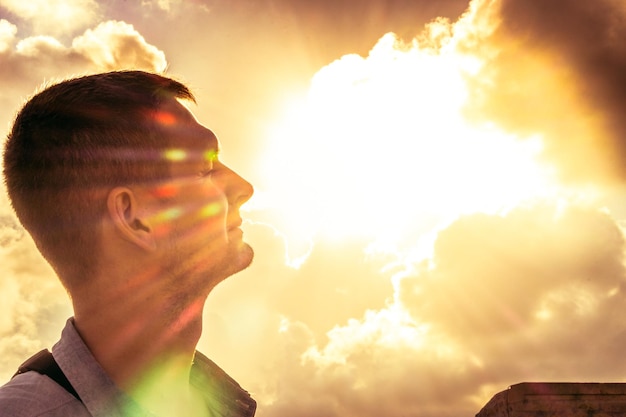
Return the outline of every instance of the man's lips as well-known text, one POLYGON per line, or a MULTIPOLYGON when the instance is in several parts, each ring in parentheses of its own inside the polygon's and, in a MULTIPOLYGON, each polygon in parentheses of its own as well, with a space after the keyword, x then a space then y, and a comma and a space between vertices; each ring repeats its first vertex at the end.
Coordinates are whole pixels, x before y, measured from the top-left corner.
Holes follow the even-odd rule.
POLYGON ((227 229, 230 233, 230 231, 236 230, 240 228, 242 224, 242 218, 241 220, 240 218, 236 220, 231 222, 230 221, 227 229))

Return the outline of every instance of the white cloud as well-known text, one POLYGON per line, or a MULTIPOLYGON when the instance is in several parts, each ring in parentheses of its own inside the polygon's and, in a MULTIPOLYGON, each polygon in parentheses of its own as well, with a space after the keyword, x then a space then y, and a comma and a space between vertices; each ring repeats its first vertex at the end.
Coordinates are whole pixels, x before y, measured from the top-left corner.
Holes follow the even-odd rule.
POLYGON ((27 1, 15 0, 0 0, 0 6, 5 8, 20 18, 28 22, 32 25, 33 33, 44 33, 57 35, 66 34, 71 34, 74 30, 79 30, 91 24, 97 19, 99 6, 97 2, 93 0, 31 0, 27 1))
POLYGON ((30 36, 20 39, 16 36, 17 32, 16 26, 5 20, 0 20, 0 105, 5 110, 0 117, 0 127, 8 126, 12 119, 12 112, 16 111, 24 97, 28 97, 42 83, 82 74, 121 69, 140 69, 158 72, 164 70, 167 64, 164 53, 156 47, 146 42, 144 38, 132 25, 118 21, 106 21, 91 29, 87 29, 82 35, 75 37, 70 46, 65 45, 55 37, 47 35, 30 36))
POLYGON ((59 41, 52 37, 48 36, 43 36, 33 36, 20 41, 16 45, 15 50, 17 54, 26 58, 36 58, 42 55, 56 55, 65 53, 65 48, 59 41))
POLYGON ((82 35, 73 40, 72 45, 73 50, 89 59, 99 68, 106 70, 125 68, 139 68, 163 71, 166 66, 165 54, 154 46, 146 42, 143 36, 136 31, 133 26, 127 23, 118 21, 108 21, 98 25, 95 29, 89 29, 82 35))
POLYGON ((17 32, 17 27, 11 23, 4 19, 0 19, 0 54, 5 52, 12 48, 15 40, 15 36, 17 32))
POLYGON ((362 236, 399 242, 408 237, 436 229, 463 213, 503 211, 528 200, 552 194, 555 189, 551 167, 539 163, 541 148, 540 138, 527 136, 525 141, 493 125, 469 123, 464 112, 468 98, 467 80, 481 63, 475 56, 459 53, 456 26, 442 20, 430 24, 423 36, 411 42, 403 42, 392 34, 384 35, 365 58, 357 55, 346 55, 318 71, 313 78, 307 96, 297 105, 290 105, 284 121, 271 131, 264 155, 259 160, 264 178, 270 185, 263 189, 283 215, 276 225, 282 231, 304 230, 307 238, 317 233, 335 237, 362 236))
POLYGON ((14 88, 16 84, 20 84, 24 94, 28 94, 45 79, 62 78, 72 74, 121 69, 140 69, 158 72, 164 70, 167 64, 164 53, 153 45, 147 43, 143 36, 128 23, 117 21, 103 22, 93 29, 87 29, 82 35, 75 37, 69 47, 64 45, 54 37, 46 35, 30 36, 20 40, 15 37, 16 27, 3 19, 0 23, 0 41, 6 47, 0 51, 1 75, 0 84, 4 88, 14 88))

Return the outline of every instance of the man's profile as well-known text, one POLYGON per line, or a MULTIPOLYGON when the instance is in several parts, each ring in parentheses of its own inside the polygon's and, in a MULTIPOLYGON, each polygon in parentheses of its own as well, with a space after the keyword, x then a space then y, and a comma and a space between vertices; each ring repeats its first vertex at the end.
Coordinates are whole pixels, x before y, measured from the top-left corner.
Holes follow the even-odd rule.
POLYGON ((202 331, 202 310, 209 293, 221 281, 251 264, 253 251, 243 240, 239 207, 252 196, 253 187, 219 160, 218 140, 211 131, 200 124, 182 103, 195 100, 185 85, 164 76, 138 71, 120 71, 74 78, 46 88, 28 101, 17 115, 4 149, 4 175, 10 201, 19 219, 54 270, 71 297, 75 317, 69 319, 58 343, 51 349, 54 361, 69 384, 67 389, 43 371, 24 371, 0 388, 0 414, 4 416, 122 416, 131 415, 198 416, 254 416, 256 403, 239 385, 195 348, 202 331))

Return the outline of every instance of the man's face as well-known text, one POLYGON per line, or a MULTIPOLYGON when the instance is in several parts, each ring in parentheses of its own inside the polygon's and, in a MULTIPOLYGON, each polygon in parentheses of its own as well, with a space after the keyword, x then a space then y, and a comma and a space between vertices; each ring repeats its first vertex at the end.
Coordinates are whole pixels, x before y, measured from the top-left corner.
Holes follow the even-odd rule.
POLYGON ((213 132, 198 123, 191 113, 177 101, 171 100, 163 105, 157 119, 167 133, 173 146, 162 155, 170 162, 172 179, 157 185, 153 190, 158 202, 154 222, 157 239, 165 242, 167 266, 176 275, 191 276, 201 276, 206 285, 213 285, 248 266, 253 258, 252 248, 243 241, 243 234, 240 228, 242 221, 239 209, 252 195, 253 189, 251 185, 219 160, 219 143, 213 132))

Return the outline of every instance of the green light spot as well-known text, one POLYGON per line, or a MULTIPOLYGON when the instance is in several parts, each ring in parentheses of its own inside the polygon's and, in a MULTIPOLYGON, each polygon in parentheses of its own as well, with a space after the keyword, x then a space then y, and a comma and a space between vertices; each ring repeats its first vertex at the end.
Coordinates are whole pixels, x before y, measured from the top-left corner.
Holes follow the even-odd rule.
POLYGON ((203 155, 204 159, 209 162, 213 162, 217 160, 218 154, 219 153, 215 150, 207 150, 209 151, 205 151, 203 155))
POLYGON ((207 218, 212 217, 218 214, 222 211, 222 205, 218 203, 212 203, 207 205, 202 209, 201 214, 202 217, 207 218))
POLYGON ((174 162, 178 162, 183 160, 186 159, 187 155, 186 151, 185 151, 181 149, 170 149, 165 151, 164 155, 166 160, 172 161, 174 162))
POLYGON ((183 211, 179 208, 172 208, 163 212, 158 215, 157 221, 161 222, 168 221, 175 219, 181 216, 183 211))

